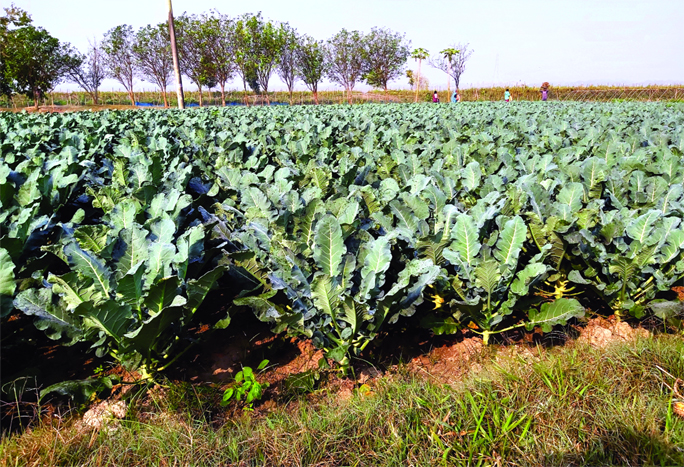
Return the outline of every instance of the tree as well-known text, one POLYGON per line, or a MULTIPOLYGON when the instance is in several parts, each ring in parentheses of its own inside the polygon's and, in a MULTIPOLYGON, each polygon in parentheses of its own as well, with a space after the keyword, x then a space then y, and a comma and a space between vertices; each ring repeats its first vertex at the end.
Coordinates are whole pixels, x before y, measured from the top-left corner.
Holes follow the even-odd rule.
POLYGON ((430 61, 430 65, 444 72, 450 77, 454 79, 456 91, 459 91, 460 87, 460 78, 464 72, 466 63, 473 51, 468 48, 470 44, 458 44, 439 52, 442 56, 430 61))
POLYGON ((117 80, 128 92, 131 105, 135 105, 135 98, 133 89, 135 74, 135 59, 133 51, 135 43, 135 35, 131 26, 127 25, 120 25, 106 32, 101 43, 101 48, 106 72, 108 76, 117 80))
POLYGON ((207 45, 207 52, 213 65, 215 79, 221 90, 222 106, 226 106, 225 91, 225 84, 234 77, 236 66, 234 61, 235 55, 235 22, 227 16, 215 12, 214 14, 205 18, 206 23, 206 27, 210 29, 209 42, 207 45))
POLYGON ((24 94, 29 98, 33 98, 36 111, 39 107, 39 101, 44 94, 52 89, 60 82, 64 75, 65 66, 69 59, 69 44, 60 44, 59 40, 42 28, 33 26, 28 15, 16 9, 6 9, 4 20, 2 43, 0 47, 0 54, 2 58, 1 67, 3 71, 2 86, 13 92, 24 94), (19 26, 10 30, 9 25, 19 26))
POLYGON ((14 40, 14 28, 27 27, 31 22, 31 18, 26 12, 13 5, 8 8, 4 8, 5 15, 0 18, 0 95, 12 96, 14 79, 9 73, 8 64, 12 59, 9 55, 11 51, 10 46, 14 40))
POLYGON ((98 90, 102 82, 106 78, 103 56, 99 43, 95 42, 91 43, 87 55, 80 54, 76 49, 69 49, 69 56, 65 63, 65 72, 68 79, 77 84, 87 92, 91 97, 95 105, 99 104, 98 90))
POLYGON ((233 36, 234 58, 237 72, 241 78, 246 100, 247 84, 248 76, 250 72, 251 64, 250 58, 251 54, 250 46, 251 42, 247 29, 246 24, 251 15, 247 14, 243 14, 234 24, 233 36))
POLYGON ((179 59, 184 74, 197 85, 199 93, 199 106, 203 107, 203 95, 202 90, 203 86, 210 87, 216 84, 214 64, 210 52, 210 46, 214 41, 213 34, 218 33, 206 17, 200 17, 196 15, 188 16, 184 14, 176 19, 175 24, 178 31, 179 59))
POLYGON ((418 102, 418 93, 421 87, 421 68, 422 60, 429 58, 429 51, 423 48, 414 49, 410 57, 417 61, 418 61, 418 67, 417 76, 415 80, 416 86, 415 98, 414 102, 418 102))
POLYGON ((168 101, 166 92, 173 69, 173 63, 170 48, 170 40, 168 30, 166 23, 162 23, 154 26, 148 25, 138 31, 136 35, 136 40, 133 49, 136 69, 144 79, 155 84, 161 89, 164 106, 168 108, 168 101))
POLYGON ((326 72, 326 50, 325 45, 322 41, 318 41, 309 36, 302 36, 296 55, 297 63, 297 72, 299 77, 313 94, 315 103, 319 104, 318 95, 318 85, 326 72))
POLYGON ((236 63, 246 89, 246 83, 257 93, 262 92, 266 93, 267 102, 269 102, 268 89, 270 78, 277 64, 284 45, 285 30, 283 25, 278 25, 271 21, 266 21, 262 17, 260 12, 256 15, 247 14, 238 19, 236 26, 236 63))
POLYGON ((388 86, 388 82, 402 76, 406 62, 410 54, 409 43, 406 42, 404 34, 397 33, 385 28, 378 28, 374 27, 364 38, 364 73, 363 78, 366 83, 374 87, 382 88, 387 94, 388 86))
POLYGON ((348 31, 344 29, 327 41, 326 54, 326 60, 328 64, 326 72, 328 79, 343 86, 348 96, 348 100, 351 105, 352 101, 352 92, 356 82, 360 80, 364 71, 364 42, 363 34, 358 31, 348 31))
POLYGON ((293 95, 294 85, 298 77, 297 70, 297 53, 299 49, 300 39, 295 29, 291 27, 287 23, 282 25, 283 35, 283 43, 281 52, 276 69, 278 75, 288 88, 290 106, 293 102, 293 95))

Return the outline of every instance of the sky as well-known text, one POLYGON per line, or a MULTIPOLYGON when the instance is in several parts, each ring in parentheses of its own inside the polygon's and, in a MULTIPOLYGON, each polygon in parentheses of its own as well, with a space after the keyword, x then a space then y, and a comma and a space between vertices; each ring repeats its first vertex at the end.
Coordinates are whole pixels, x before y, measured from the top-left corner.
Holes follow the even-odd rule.
MULTIPOLYGON (((468 43, 473 51, 461 80, 461 88, 497 85, 512 86, 522 84, 537 86, 546 81, 554 85, 619 85, 684 84, 684 0, 469 0, 347 0, 343 2, 328 0, 251 0, 247 2, 216 0, 173 0, 174 13, 201 13, 214 9, 231 16, 261 11, 265 18, 289 23, 299 31, 320 39, 327 39, 343 28, 366 32, 376 25, 404 33, 412 48, 427 48, 433 55, 455 43, 468 43)), ((106 31, 120 24, 129 24, 136 28, 166 20, 167 0, 0 0, 0 6, 7 7, 12 3, 30 13, 35 25, 43 27, 56 37, 84 51, 93 39, 99 40, 106 31)), ((432 88, 447 89, 447 74, 423 64, 422 69, 432 88)), ((409 89, 407 78, 392 82, 390 88, 409 89)), ((101 90, 121 89, 114 80, 106 80, 101 90)), ((274 76, 270 89, 284 89, 284 85, 274 76)), ((325 82, 320 89, 338 89, 334 84, 325 82)), ((153 89, 150 83, 140 83, 136 89, 153 89)), ((416 71, 418 65, 411 59, 406 66, 416 71)), ((241 88, 242 84, 237 78, 230 87, 241 88)), ((57 89, 77 89, 72 85, 63 85, 57 89)))

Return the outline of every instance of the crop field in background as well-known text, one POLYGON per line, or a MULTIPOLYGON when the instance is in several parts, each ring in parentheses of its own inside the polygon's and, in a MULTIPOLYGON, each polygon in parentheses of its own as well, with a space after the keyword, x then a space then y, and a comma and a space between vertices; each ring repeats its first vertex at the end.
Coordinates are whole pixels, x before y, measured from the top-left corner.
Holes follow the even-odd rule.
MULTIPOLYGON (((605 86, 582 86, 580 87, 550 87, 549 100, 594 102, 633 101, 644 102, 658 101, 677 102, 684 102, 684 86, 645 86, 641 87, 605 86)), ((415 90, 391 90, 387 93, 382 91, 354 92, 354 103, 383 102, 415 102, 415 90)), ((46 106, 93 106, 91 97, 86 92, 53 92, 46 95, 41 105, 46 106)), ((461 89, 462 101, 502 101, 506 87, 461 89)), ((241 91, 231 91, 226 94, 227 104, 237 104, 258 105, 265 103, 265 97, 241 91)), ((119 105, 131 106, 127 92, 115 92, 102 90, 100 94, 100 105, 105 106, 119 105)), ((522 86, 509 87, 515 101, 539 101, 541 97, 538 87, 522 86)), ((20 109, 34 105, 33 101, 22 95, 16 95, 10 99, 4 96, 0 97, 0 108, 11 109, 20 109)), ((319 100, 321 104, 341 104, 347 102, 344 91, 324 91, 319 91, 319 100)), ((163 102, 160 91, 143 90, 135 93, 137 101, 161 106, 163 102)), ((307 91, 298 91, 293 93, 292 100, 293 105, 311 105, 315 102, 312 93, 307 91)), ((203 93, 205 105, 214 106, 221 106, 221 95, 217 90, 203 93)), ((286 92, 270 92, 269 97, 271 102, 290 103, 290 95, 286 92)), ((198 93, 185 90, 185 104, 195 105, 199 102, 198 93)), ((432 90, 419 92, 419 102, 431 102, 432 90)), ((446 103, 450 101, 449 92, 439 87, 438 92, 441 102, 446 103)), ((176 106, 175 94, 169 92, 170 106, 176 106)))

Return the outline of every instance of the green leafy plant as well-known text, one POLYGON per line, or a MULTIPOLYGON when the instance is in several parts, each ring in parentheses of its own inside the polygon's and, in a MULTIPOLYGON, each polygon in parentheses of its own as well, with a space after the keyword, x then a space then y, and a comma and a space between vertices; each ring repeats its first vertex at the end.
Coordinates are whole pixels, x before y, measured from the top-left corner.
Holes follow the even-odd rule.
MULTIPOLYGON (((261 383, 257 381, 254 371, 251 367, 242 367, 244 368, 235 375, 233 387, 226 389, 223 395, 221 405, 226 406, 233 400, 237 403, 241 403, 244 410, 252 410, 254 401, 258 401, 262 398, 264 390, 269 386, 268 382, 261 383)), ((256 370, 261 372, 268 364, 269 360, 263 360, 258 366, 256 370)))

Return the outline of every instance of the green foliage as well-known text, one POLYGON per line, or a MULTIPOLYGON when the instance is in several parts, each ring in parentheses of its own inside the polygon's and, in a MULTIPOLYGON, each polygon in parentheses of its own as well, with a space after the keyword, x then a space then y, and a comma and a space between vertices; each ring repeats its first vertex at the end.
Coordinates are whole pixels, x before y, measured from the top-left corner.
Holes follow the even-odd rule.
POLYGON ((406 42, 405 36, 387 29, 374 27, 364 38, 365 45, 364 52, 365 69, 363 78, 365 82, 371 86, 381 88, 387 91, 388 82, 398 78, 402 75, 405 64, 410 54, 409 43, 406 42))
MULTIPOLYGON (((232 399, 239 403, 243 403, 243 410, 252 410, 253 403, 261 399, 264 391, 269 385, 267 382, 263 383, 258 382, 252 368, 248 367, 243 367, 243 369, 237 373, 234 379, 235 385, 225 390, 222 398, 221 405, 225 406, 229 404, 232 399)), ((269 360, 264 360, 257 366, 257 371, 263 370, 268 364, 269 360)))
POLYGON ((275 331, 309 338, 344 370, 382 330, 411 316, 441 334, 469 326, 484 337, 513 328, 541 326, 544 330, 582 316, 584 307, 612 309, 619 317, 653 315, 674 324, 682 314, 667 294, 684 276, 684 235, 682 225, 684 112, 679 108, 637 103, 522 105, 512 108, 490 103, 458 107, 385 105, 381 106, 215 109, 187 113, 167 112, 36 115, 3 114, 0 118, 0 229, 0 290, 5 316, 18 310, 28 315, 51 337, 69 343, 88 340, 99 355, 109 354, 131 365, 146 363, 150 369, 165 367, 197 339, 184 332, 198 323, 198 312, 212 288, 220 287, 229 307, 212 329, 227 327, 232 315, 249 308, 275 331))
POLYGON ((52 36, 45 29, 31 25, 31 18, 19 8, 13 6, 5 9, 5 15, 0 20, 0 90, 3 94, 18 93, 33 99, 37 109, 39 99, 47 92, 53 89, 63 77, 71 57, 68 52, 68 45, 61 44, 58 39, 52 36))

